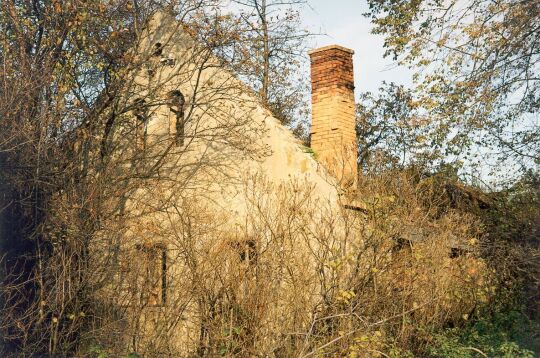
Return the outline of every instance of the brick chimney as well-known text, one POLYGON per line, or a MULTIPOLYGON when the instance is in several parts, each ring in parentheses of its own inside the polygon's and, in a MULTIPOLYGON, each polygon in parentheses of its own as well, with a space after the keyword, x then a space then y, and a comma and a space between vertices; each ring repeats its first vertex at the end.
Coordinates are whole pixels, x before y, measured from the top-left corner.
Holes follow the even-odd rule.
POLYGON ((354 90, 353 63, 352 57, 355 51, 336 45, 332 45, 310 51, 311 67, 312 102, 311 146, 319 160, 339 181, 342 186, 351 187, 355 185, 357 180, 357 141, 355 127, 355 113, 354 90))

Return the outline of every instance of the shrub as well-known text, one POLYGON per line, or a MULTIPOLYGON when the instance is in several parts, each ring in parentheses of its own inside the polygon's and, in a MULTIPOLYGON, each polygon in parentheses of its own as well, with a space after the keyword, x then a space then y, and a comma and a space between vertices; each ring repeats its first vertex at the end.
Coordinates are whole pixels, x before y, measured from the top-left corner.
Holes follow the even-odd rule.
POLYGON ((499 357, 512 358, 516 357, 531 358, 535 356, 534 352, 540 352, 540 337, 536 336, 540 328, 539 324, 530 320, 521 310, 510 310, 487 315, 469 323, 463 327, 452 328, 433 335, 433 340, 427 349, 430 354, 439 357, 483 357, 499 357))

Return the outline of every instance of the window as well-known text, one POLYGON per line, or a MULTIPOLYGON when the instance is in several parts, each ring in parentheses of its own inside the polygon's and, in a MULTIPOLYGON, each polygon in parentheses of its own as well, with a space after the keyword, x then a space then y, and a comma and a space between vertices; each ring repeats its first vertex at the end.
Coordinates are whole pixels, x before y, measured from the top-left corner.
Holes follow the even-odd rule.
POLYGON ((144 122, 147 120, 148 116, 148 109, 146 105, 145 106, 146 101, 142 98, 138 98, 133 101, 133 113, 139 122, 144 122))
POLYGON ((137 252, 137 260, 140 262, 135 262, 138 278, 138 288, 140 291, 140 303, 144 306, 158 306, 166 304, 167 296, 167 253, 165 245, 152 243, 141 244, 136 246, 137 252))
POLYGON ((450 253, 449 257, 453 259, 455 259, 461 257, 467 257, 470 255, 470 251, 465 248, 457 247, 451 247, 450 249, 450 253))
POLYGON ((163 52, 163 48, 162 44, 158 42, 154 46, 154 50, 152 55, 157 57, 161 56, 163 52))
POLYGON ((395 253, 405 249, 409 252, 413 249, 412 248, 413 243, 409 240, 400 237, 396 238, 394 236, 394 244, 392 248, 392 252, 395 253))
POLYGON ((136 98, 133 103, 133 113, 136 119, 136 124, 135 122, 136 129, 135 131, 136 139, 135 141, 139 149, 144 149, 146 143, 147 129, 147 124, 149 116, 148 111, 148 107, 145 100, 140 98, 136 98))
POLYGON ((176 62, 174 58, 170 55, 167 57, 162 57, 160 60, 160 64, 163 66, 167 65, 171 67, 174 67, 175 63, 176 62))
POLYGON ((233 244, 234 249, 237 251, 241 262, 245 262, 251 264, 256 264, 258 257, 258 253, 257 246, 255 240, 244 240, 242 241, 234 241, 233 244))
POLYGON ((154 45, 154 48, 152 54, 153 57, 157 57, 159 58, 159 62, 162 66, 169 65, 169 66, 174 67, 176 61, 175 60, 170 53, 168 56, 164 56, 163 52, 164 46, 160 43, 159 42, 154 45))
POLYGON ((175 140, 176 144, 181 146, 184 145, 185 125, 184 110, 185 102, 185 98, 181 91, 175 90, 168 93, 168 103, 170 110, 175 115, 174 125, 171 129, 171 133, 174 133, 175 140))

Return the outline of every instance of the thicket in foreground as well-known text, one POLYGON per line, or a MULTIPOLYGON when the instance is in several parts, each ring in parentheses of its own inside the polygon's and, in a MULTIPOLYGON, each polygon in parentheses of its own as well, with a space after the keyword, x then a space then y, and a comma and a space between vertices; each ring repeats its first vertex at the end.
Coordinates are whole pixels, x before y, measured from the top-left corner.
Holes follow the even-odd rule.
MULTIPOLYGON (((153 98, 132 86, 132 75, 145 67, 149 59, 130 56, 132 45, 143 41, 144 18, 160 6, 153 2, 111 4, 105 7, 101 2, 35 2, 35 6, 23 1, 1 3, 2 83, 0 156, 3 218, 3 252, 8 252, 3 269, 1 308, 2 349, 5 356, 119 356, 133 352, 144 356, 215 355, 315 356, 322 352, 343 355, 401 355, 445 352, 437 333, 447 326, 460 327, 503 294, 511 298, 526 278, 530 260, 506 237, 508 222, 498 214, 490 219, 474 211, 479 202, 468 198, 462 208, 453 203, 466 191, 408 173, 391 173, 360 181, 357 210, 342 209, 337 215, 331 204, 314 200, 313 189, 294 182, 288 187, 274 188, 262 178, 247 178, 244 194, 252 206, 252 216, 232 234, 221 226, 225 219, 209 213, 196 196, 162 202, 144 215, 171 215, 178 218, 169 225, 141 220, 141 212, 126 210, 128 200, 143 188, 164 179, 176 196, 184 195, 198 169, 217 175, 223 167, 233 167, 227 153, 177 167, 164 178, 161 164, 173 155, 181 157, 189 151, 173 146, 158 155, 142 155, 137 140, 115 141, 120 136, 137 139, 147 114, 166 98, 153 98), (153 265, 163 252, 157 245, 123 246, 125 235, 145 234, 167 243, 166 260, 177 271, 163 270, 153 265), (166 291, 155 291, 156 283, 141 277, 167 281, 166 291), (141 101, 128 101, 122 94, 128 92, 141 101), (113 37, 115 47, 101 46, 113 37), (166 292, 166 305, 156 305, 166 292), (486 239, 485 232, 497 234, 486 239)), ((227 125, 194 135, 186 141, 222 141, 249 152, 254 151, 247 136, 229 136, 245 126, 246 116, 222 116, 227 125)), ((212 1, 192 1, 177 15, 213 28, 206 13, 196 11, 216 4, 212 1)), ((219 100, 226 95, 225 88, 213 88, 214 104, 204 100, 193 106, 220 114, 219 100)), ((194 74, 211 64, 212 48, 200 46, 194 74)), ((518 211, 511 217, 513 229, 529 217, 536 218, 533 206, 529 215, 518 211)), ((218 48, 224 40, 218 31, 209 31, 208 44, 218 48)), ((196 125, 198 118, 187 113, 183 120, 196 125)), ((159 146, 146 146, 144 153, 155 154, 159 146)), ((526 233, 516 229, 514 238, 526 233)))
MULTIPOLYGON (((79 336, 72 341, 76 348, 73 354, 81 357, 94 350, 114 356, 135 352, 143 356, 213 355, 234 356, 272 355, 279 356, 316 356, 322 353, 342 355, 374 356, 426 352, 433 332, 449 325, 459 326, 475 313, 478 308, 492 302, 497 287, 492 268, 480 255, 481 232, 474 217, 446 206, 447 195, 427 180, 418 180, 405 174, 394 174, 364 180, 358 193, 359 210, 342 209, 337 215, 331 204, 313 200, 312 189, 299 182, 280 188, 274 187, 262 178, 247 179, 244 194, 249 201, 252 215, 243 227, 237 228, 236 237, 220 226, 220 218, 210 214, 194 200, 173 208, 184 214, 172 227, 139 225, 130 226, 134 232, 152 232, 153 237, 168 242, 167 261, 174 271, 167 271, 167 304, 155 306, 140 298, 141 290, 135 289, 138 275, 117 277, 98 292, 88 293, 80 311, 59 312, 43 323, 53 329, 58 325, 79 325, 79 336)), ((97 274, 103 275, 122 268, 121 272, 137 272, 138 267, 147 267, 153 255, 131 256, 132 251, 112 251, 106 246, 83 267, 86 276, 93 283, 97 274), (110 263, 104 269, 102 257, 107 257, 110 263)))

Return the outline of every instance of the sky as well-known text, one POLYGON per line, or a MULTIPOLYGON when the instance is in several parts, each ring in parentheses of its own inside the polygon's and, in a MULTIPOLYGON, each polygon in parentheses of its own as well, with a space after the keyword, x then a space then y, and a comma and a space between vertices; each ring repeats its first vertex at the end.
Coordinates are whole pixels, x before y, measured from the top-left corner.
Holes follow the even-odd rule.
MULTIPOLYGON (((412 71, 404 67, 400 67, 390 58, 384 58, 384 40, 383 36, 372 34, 373 25, 363 14, 369 10, 367 0, 307 0, 308 4, 301 12, 301 18, 305 26, 310 32, 323 34, 315 37, 310 48, 316 48, 333 44, 340 45, 354 50, 355 93, 357 98, 361 92, 368 92, 376 93, 384 81, 398 83, 412 88, 412 71)), ((475 174, 493 183, 495 177, 491 171, 493 167, 486 162, 487 154, 483 148, 475 148, 481 151, 478 156, 483 160, 479 172, 475 174)), ((305 76, 309 77, 309 68, 305 67, 305 76)), ((308 57, 306 52, 306 65, 308 62, 308 57)), ((510 166, 508 172, 513 172, 510 166)))
POLYGON ((376 92, 384 81, 407 85, 411 83, 411 72, 405 68, 397 66, 390 58, 384 58, 383 37, 370 33, 372 26, 368 18, 361 15, 369 9, 366 0, 309 0, 309 6, 303 10, 302 16, 309 29, 315 32, 326 34, 314 38, 314 48, 334 44, 340 45, 355 50, 354 63, 356 94, 367 91, 376 92))
MULTIPOLYGON (((412 72, 406 68, 398 66, 389 58, 384 58, 384 37, 370 33, 373 27, 368 18, 362 15, 369 10, 367 0, 308 0, 310 6, 303 10, 302 17, 307 27, 312 31, 325 34, 314 39, 313 48, 334 44, 343 46, 354 50, 355 91, 356 97, 361 92, 371 91, 375 93, 384 81, 412 86, 412 72)), ((490 184, 495 185, 499 179, 503 178, 502 172, 492 173, 493 167, 488 161, 489 156, 486 148, 475 148, 478 152, 481 163, 480 167, 475 169, 475 175, 480 177, 490 184)), ((507 163, 505 171, 512 177, 515 173, 511 163, 507 163)))

